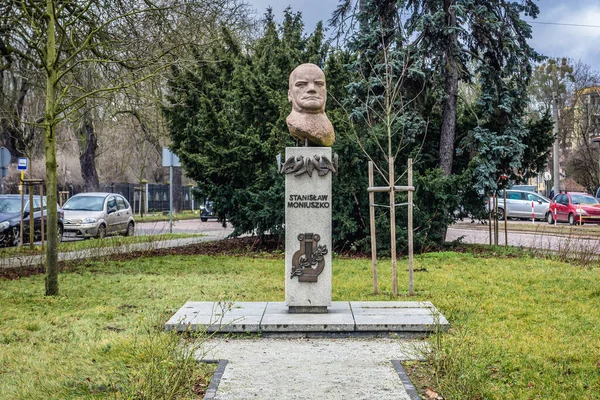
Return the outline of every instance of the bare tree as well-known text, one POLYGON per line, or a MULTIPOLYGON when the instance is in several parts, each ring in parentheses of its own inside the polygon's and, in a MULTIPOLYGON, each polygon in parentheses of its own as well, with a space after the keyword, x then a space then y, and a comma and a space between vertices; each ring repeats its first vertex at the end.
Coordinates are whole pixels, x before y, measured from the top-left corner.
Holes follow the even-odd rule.
POLYGON ((569 98, 565 108, 563 108, 563 120, 571 135, 570 151, 566 155, 566 174, 585 187, 590 191, 594 191, 600 184, 600 152, 598 148, 598 143, 594 139, 600 137, 600 74, 587 65, 580 62, 575 65, 573 73, 573 82, 569 90, 569 98))
POLYGON ((19 21, 14 18, 15 13, 18 13, 18 3, 3 0, 0 4, 0 144, 8 148, 12 155, 31 157, 34 149, 36 130, 24 123, 27 119, 28 109, 28 97, 35 89, 35 84, 40 75, 34 73, 36 72, 29 59, 34 56, 33 49, 23 45, 18 36, 13 33, 20 28, 19 21))
MULTIPOLYGON (((173 23, 183 16, 198 12, 216 26, 244 11, 236 0, 179 2, 166 0, 154 2, 150 0, 129 1, 121 0, 104 1, 100 0, 65 1, 59 0, 14 0, 9 14, 3 16, 3 26, 7 27, 13 45, 4 52, 10 54, 4 58, 16 57, 27 62, 35 73, 41 74, 45 95, 45 110, 42 117, 31 122, 44 130, 46 169, 46 182, 48 197, 48 244, 46 252, 47 273, 46 280, 46 295, 58 295, 57 244, 57 160, 56 156, 57 126, 66 119, 75 120, 78 115, 83 117, 81 125, 86 136, 91 126, 85 119, 92 116, 86 108, 90 100, 102 97, 160 75, 170 64, 177 61, 176 53, 177 43, 162 42, 174 31, 173 23), (91 69, 101 74, 103 79, 92 82, 82 82, 79 78, 83 72, 91 69), (149 30, 145 40, 140 40, 137 27, 157 26, 161 29, 149 30)), ((90 142, 90 149, 95 148, 90 142)))

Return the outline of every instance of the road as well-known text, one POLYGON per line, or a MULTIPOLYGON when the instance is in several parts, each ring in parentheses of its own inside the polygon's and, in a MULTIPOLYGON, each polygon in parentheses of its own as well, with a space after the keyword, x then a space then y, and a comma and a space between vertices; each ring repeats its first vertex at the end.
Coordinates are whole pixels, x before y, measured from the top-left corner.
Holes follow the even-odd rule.
MULTIPOLYGON (((543 232, 526 232, 510 230, 509 224, 508 239, 508 245, 513 246, 527 248, 534 248, 543 251, 564 252, 582 252, 600 254, 600 239, 595 233, 588 236, 562 235, 543 232)), ((445 241, 452 241, 461 238, 464 243, 479 244, 489 244, 489 229, 487 225, 464 223, 458 223, 449 227, 445 241)), ((498 245, 505 245, 504 225, 500 224, 498 245)), ((541 222, 536 222, 537 225, 546 223, 541 222)), ((527 223, 531 224, 531 222, 522 222, 527 223)))

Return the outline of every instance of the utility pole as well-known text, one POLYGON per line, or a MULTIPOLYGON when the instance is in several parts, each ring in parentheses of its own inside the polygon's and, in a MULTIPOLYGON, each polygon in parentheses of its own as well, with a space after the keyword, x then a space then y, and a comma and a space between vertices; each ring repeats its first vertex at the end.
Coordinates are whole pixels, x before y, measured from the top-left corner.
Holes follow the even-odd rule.
POLYGON ((559 151, 559 139, 558 132, 559 134, 558 117, 558 105, 557 94, 555 91, 553 94, 553 123, 554 121, 553 133, 555 137, 553 148, 553 171, 554 193, 556 196, 560 191, 560 186, 559 151))

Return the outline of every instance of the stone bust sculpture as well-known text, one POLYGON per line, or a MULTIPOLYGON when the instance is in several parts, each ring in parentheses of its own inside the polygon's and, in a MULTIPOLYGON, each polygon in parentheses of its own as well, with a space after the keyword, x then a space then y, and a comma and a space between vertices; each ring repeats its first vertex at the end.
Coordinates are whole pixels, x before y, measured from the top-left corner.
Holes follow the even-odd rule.
POLYGON ((286 119, 287 126, 291 135, 303 141, 316 146, 329 147, 333 145, 335 138, 333 127, 325 113, 325 106, 327 94, 326 89, 325 75, 321 69, 315 64, 305 63, 295 68, 290 75, 289 80, 288 100, 292 103, 292 110, 286 119))

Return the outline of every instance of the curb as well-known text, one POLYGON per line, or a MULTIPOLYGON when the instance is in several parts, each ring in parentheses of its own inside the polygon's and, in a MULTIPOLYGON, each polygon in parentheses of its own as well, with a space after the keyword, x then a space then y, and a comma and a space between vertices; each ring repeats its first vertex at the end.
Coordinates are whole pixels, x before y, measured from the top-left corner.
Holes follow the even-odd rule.
POLYGON ((401 363, 399 360, 391 360, 392 364, 397 372, 402 383, 410 399, 411 400, 422 400, 416 389, 412 383, 401 363))
POLYGON ((217 390, 221 379, 224 373, 228 360, 201 360, 201 362, 213 364, 218 364, 217 368, 214 373, 211 379, 203 400, 211 400, 215 399, 217 390))

